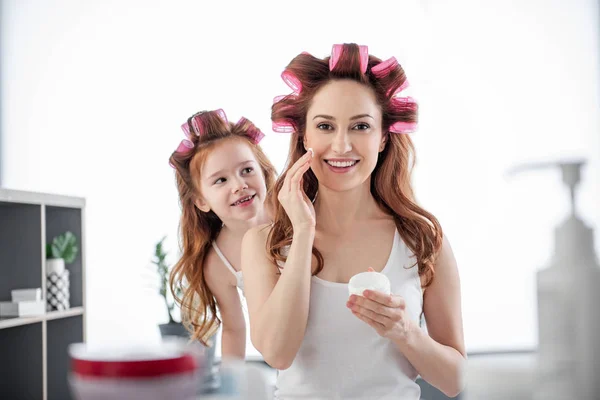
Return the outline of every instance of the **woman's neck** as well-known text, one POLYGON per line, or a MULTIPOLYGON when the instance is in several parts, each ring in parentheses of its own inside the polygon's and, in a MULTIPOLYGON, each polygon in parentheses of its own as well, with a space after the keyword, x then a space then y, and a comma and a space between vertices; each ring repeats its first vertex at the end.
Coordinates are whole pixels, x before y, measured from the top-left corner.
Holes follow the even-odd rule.
POLYGON ((370 191, 370 183, 368 180, 357 188, 350 190, 341 192, 331 190, 319 184, 318 195, 315 201, 316 222, 318 230, 329 233, 336 234, 342 234, 355 226, 356 222, 371 218, 379 217, 383 214, 370 191))

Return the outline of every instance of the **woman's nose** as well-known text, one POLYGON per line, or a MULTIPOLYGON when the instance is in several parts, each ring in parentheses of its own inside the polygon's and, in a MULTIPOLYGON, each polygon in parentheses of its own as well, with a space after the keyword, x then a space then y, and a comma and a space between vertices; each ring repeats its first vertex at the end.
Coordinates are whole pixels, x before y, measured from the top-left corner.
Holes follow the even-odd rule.
POLYGON ((347 132, 341 131, 336 132, 331 146, 333 151, 338 154, 344 154, 350 152, 352 149, 349 136, 347 132))

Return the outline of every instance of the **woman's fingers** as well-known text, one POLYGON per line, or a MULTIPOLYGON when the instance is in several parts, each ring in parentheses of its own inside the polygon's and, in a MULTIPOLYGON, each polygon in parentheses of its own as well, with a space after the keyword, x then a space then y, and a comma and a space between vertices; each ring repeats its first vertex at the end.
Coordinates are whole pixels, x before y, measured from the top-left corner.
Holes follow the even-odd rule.
POLYGON ((307 152, 293 164, 291 168, 287 172, 286 176, 284 180, 284 184, 282 189, 286 189, 287 191, 291 191, 291 180, 295 175, 300 168, 304 167, 307 162, 312 159, 313 151, 310 147, 307 152))
POLYGON ((352 296, 347 303, 349 307, 380 322, 384 322, 385 321, 379 318, 385 318, 389 319, 393 318, 395 311, 394 309, 385 306, 379 303, 365 298, 361 296, 352 296), (375 313, 379 317, 377 318, 373 317, 375 313))
POLYGON ((295 191, 302 190, 301 184, 303 176, 307 172, 310 167, 310 159, 308 159, 305 163, 300 166, 295 172, 293 176, 291 176, 290 183, 290 191, 295 191))

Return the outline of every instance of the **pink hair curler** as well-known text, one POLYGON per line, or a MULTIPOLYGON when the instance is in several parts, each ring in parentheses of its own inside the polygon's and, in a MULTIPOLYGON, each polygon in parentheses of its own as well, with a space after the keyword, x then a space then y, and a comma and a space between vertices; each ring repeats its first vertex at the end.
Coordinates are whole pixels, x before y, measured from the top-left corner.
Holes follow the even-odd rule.
POLYGON ((272 130, 279 133, 291 133, 295 130, 294 129, 293 125, 288 122, 279 122, 273 121, 272 126, 272 130))
POLYGON ((300 93, 302 89, 302 85, 298 78, 292 73, 290 71, 286 70, 281 75, 281 77, 286 84, 293 90, 293 92, 298 94, 300 93))
MULTIPOLYGON (((332 48, 331 56, 329 62, 329 68, 331 72, 334 69, 338 62, 343 50, 343 44, 335 44, 332 48)), ((367 69, 369 56, 368 51, 368 46, 361 45, 359 46, 360 60, 360 64, 361 72, 365 73, 367 69)))
MULTIPOLYGON (((376 65, 371 68, 371 71, 376 78, 380 79, 385 77, 393 70, 399 67, 399 64, 394 56, 376 65)), ((387 96, 394 96, 404 90, 409 86, 409 82, 405 79, 401 86, 399 86, 393 93, 388 91, 387 96)))
POLYGON ((417 123, 415 122, 408 122, 398 121, 390 126, 389 131, 389 132, 393 133, 402 134, 406 134, 414 132, 417 130, 417 123))
MULTIPOLYGON (((259 143, 264 137, 265 136, 263 132, 250 122, 250 124, 251 124, 249 128, 246 132, 246 136, 248 136, 255 144, 259 144, 259 143)), ((240 125, 250 121, 245 118, 246 117, 241 117, 239 121, 235 125, 240 125)))

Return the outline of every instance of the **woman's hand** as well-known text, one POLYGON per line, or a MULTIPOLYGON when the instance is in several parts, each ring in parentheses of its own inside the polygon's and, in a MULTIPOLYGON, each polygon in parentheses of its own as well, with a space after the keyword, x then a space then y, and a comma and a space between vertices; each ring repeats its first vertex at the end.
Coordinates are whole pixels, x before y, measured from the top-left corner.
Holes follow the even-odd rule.
POLYGON ((290 219, 294 232, 305 228, 314 229, 316 224, 315 211, 312 203, 303 190, 303 175, 310 167, 313 154, 312 149, 308 149, 307 153, 297 160, 292 167, 288 170, 281 189, 278 194, 278 199, 290 219))
MULTIPOLYGON (((404 300, 401 296, 395 295, 388 295, 381 292, 370 290, 365 290, 363 296, 351 295, 346 305, 352 312, 357 317, 375 329, 380 336, 387 338, 397 343, 402 343, 408 336, 409 332, 413 325, 413 321, 409 318, 405 311, 406 305, 404 300)), ((368 271, 373 271, 370 267, 368 271)))

